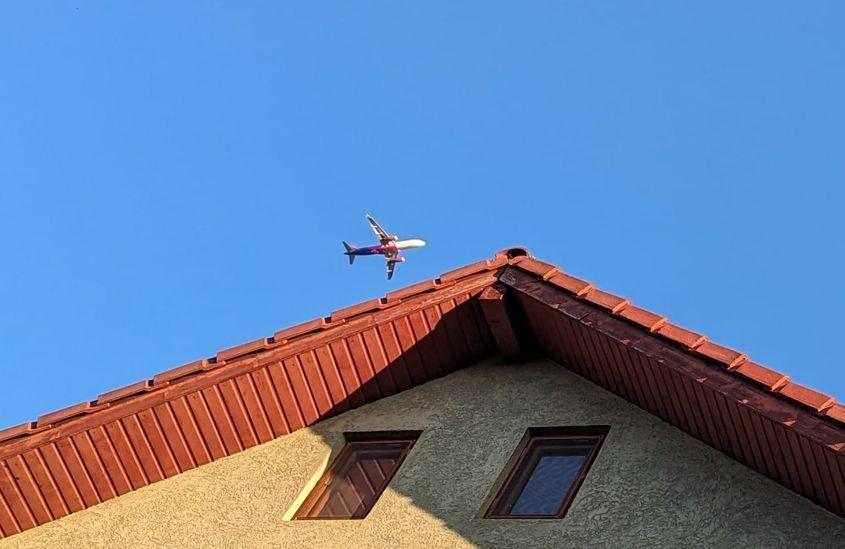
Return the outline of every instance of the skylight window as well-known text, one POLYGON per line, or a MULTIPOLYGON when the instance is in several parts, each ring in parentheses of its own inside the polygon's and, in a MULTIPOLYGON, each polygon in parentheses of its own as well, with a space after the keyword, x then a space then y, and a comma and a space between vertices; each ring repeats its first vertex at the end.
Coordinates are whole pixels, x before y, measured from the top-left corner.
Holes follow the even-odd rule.
POLYGON ((294 519, 362 519, 368 514, 394 475, 420 435, 420 431, 404 432, 346 433, 347 443, 311 492, 295 515, 294 519))
POLYGON ((527 439, 515 464, 493 501, 485 516, 489 518, 562 518, 566 512, 597 454, 602 442, 608 431, 608 427, 579 427, 575 428, 529 428, 527 439))

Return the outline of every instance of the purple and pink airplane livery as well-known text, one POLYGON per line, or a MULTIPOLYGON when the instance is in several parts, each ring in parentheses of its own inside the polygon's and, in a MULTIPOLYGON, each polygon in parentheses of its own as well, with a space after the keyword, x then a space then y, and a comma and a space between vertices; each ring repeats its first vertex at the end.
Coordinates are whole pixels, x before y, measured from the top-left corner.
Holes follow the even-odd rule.
POLYGON ((378 245, 358 248, 345 242, 343 244, 346 250, 345 254, 349 259, 349 263, 352 265, 356 256, 373 255, 383 255, 386 261, 387 279, 391 280, 396 263, 403 263, 406 259, 398 254, 401 250, 425 247, 425 241, 418 239, 399 240, 397 235, 390 235, 377 223, 373 217, 367 214, 366 217, 370 225, 380 242, 378 245))

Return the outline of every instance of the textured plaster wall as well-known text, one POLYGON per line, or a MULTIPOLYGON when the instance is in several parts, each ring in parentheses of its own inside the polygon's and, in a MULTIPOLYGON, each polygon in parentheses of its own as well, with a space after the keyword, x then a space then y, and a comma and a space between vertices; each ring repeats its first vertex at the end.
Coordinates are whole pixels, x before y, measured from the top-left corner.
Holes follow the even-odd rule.
POLYGON ((845 521, 753 472, 659 420, 546 360, 524 365, 503 365, 493 360, 331 419, 321 424, 161 482, 2 541, 0 547, 399 547, 783 547, 844 546, 845 521), (479 518, 505 467, 528 426, 591 425, 610 424, 610 434, 566 517, 561 520, 488 520, 479 518), (424 433, 368 517, 359 521, 290 521, 282 520, 305 486, 331 454, 342 447, 344 430, 421 429, 424 433))

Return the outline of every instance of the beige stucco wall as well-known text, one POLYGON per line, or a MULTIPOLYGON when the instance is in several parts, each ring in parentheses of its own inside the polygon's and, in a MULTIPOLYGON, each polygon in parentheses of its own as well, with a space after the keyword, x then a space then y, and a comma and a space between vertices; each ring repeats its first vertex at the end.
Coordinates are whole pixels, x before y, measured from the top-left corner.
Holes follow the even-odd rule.
POLYGON ((844 546, 845 521, 753 472, 628 403, 547 361, 511 366, 492 361, 456 373, 293 434, 1 541, 0 547, 428 547, 783 547, 844 546), (566 517, 561 520, 487 520, 478 517, 528 426, 611 424, 611 432, 566 517), (343 442, 343 430, 421 429, 424 433, 368 517, 359 521, 287 521, 283 519, 304 487, 343 442))

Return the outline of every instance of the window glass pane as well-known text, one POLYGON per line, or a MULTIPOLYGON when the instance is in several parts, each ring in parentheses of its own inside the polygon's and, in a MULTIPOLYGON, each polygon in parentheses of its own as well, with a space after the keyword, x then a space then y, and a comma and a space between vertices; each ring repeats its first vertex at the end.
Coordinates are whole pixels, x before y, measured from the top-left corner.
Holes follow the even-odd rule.
MULTIPOLYGON (((357 440, 347 443, 335 461, 323 476, 296 514, 296 519, 319 519, 362 518, 368 513, 389 482, 416 439, 406 438, 402 440, 357 440)), ((412 436, 419 436, 415 431, 412 436)))
POLYGON ((585 459, 585 455, 550 455, 541 457, 510 513, 514 515, 553 515, 557 513, 563 502, 585 459))
POLYGON ((386 486, 389 477, 393 474, 398 462, 407 447, 407 443, 392 443, 354 442, 348 444, 349 450, 347 457, 330 472, 330 479, 325 491, 327 498, 323 507, 317 505, 309 515, 316 518, 357 518, 363 516, 372 505, 386 486))
POLYGON ((490 518, 558 518, 563 516, 586 473, 607 431, 607 427, 571 427, 567 428, 539 428, 529 430, 529 437, 512 470, 493 501, 486 516, 490 518))

